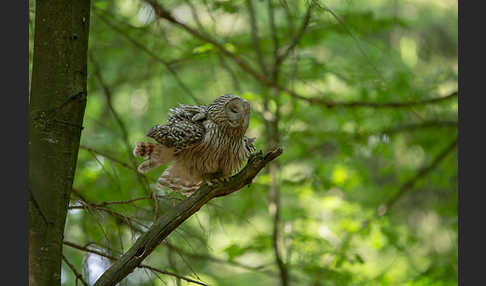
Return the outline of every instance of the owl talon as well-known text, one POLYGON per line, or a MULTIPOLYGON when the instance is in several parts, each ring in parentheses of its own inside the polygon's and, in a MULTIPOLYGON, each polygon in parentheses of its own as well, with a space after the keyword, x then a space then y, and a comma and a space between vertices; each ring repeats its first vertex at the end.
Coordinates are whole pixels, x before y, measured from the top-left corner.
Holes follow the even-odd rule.
POLYGON ((222 184, 229 181, 229 178, 213 178, 206 181, 207 186, 208 185, 211 186, 215 185, 222 184))

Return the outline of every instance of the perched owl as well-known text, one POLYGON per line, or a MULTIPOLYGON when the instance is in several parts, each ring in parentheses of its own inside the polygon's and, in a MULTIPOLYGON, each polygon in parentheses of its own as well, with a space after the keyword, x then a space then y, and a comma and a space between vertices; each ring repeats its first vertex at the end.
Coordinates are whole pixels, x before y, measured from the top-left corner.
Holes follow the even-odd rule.
POLYGON ((157 188, 161 189, 165 186, 172 190, 180 190, 183 195, 189 196, 204 182, 211 183, 226 179, 244 163, 255 149, 253 143, 256 138, 249 138, 244 135, 249 125, 250 115, 250 105, 245 99, 230 94, 219 97, 212 103, 206 106, 181 105, 177 108, 171 108, 167 124, 155 126, 148 131, 147 136, 156 140, 158 143, 137 142, 133 152, 135 156, 141 156, 148 159, 139 165, 138 171, 144 173, 165 163, 174 162, 162 173, 157 182, 157 188))

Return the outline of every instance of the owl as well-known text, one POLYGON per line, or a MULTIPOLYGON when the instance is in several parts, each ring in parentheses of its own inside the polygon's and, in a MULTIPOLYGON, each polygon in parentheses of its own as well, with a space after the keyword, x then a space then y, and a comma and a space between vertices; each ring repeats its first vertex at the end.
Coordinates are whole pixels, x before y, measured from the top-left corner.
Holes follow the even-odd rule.
POLYGON ((135 156, 140 156, 147 159, 137 167, 139 172, 144 173, 163 164, 171 162, 170 166, 162 173, 157 182, 157 188, 162 189, 166 187, 171 190, 179 190, 184 196, 190 196, 204 182, 211 184, 225 180, 236 171, 255 149, 254 143, 255 139, 246 137, 245 133, 249 125, 250 117, 250 105, 247 100, 229 93, 218 98, 212 103, 206 106, 181 105, 177 108, 171 108, 166 125, 157 125, 151 128, 146 135, 151 138, 155 139, 158 143, 137 142, 133 152, 135 156))

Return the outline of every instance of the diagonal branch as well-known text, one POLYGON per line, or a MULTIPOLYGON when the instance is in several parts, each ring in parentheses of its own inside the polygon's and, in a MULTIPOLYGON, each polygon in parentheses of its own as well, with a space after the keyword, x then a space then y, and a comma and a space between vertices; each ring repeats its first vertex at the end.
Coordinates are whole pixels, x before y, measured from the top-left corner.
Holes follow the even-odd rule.
POLYGON ((174 78, 177 83, 181 88, 185 92, 193 99, 195 103, 200 104, 202 103, 198 99, 193 93, 184 83, 180 78, 176 71, 173 67, 171 63, 163 59, 150 50, 145 46, 137 41, 121 29, 117 27, 111 23, 100 13, 100 20, 112 29, 117 32, 123 36, 131 43, 136 47, 164 65, 169 72, 174 78))
POLYGON ((362 232, 370 227, 380 217, 388 215, 391 209, 400 198, 412 189, 416 182, 423 178, 438 167, 445 158, 456 149, 458 141, 456 138, 437 155, 430 164, 424 166, 410 179, 400 186, 399 190, 390 198, 378 207, 374 209, 372 216, 362 221, 360 229, 357 232, 349 233, 342 239, 340 254, 336 259, 337 263, 341 263, 345 256, 344 253, 345 249, 350 245, 355 234, 362 232))
MULTIPOLYGON (((162 270, 156 268, 145 264, 140 264, 137 268, 143 268, 147 269, 163 274, 176 277, 177 278, 193 283, 201 285, 208 285, 206 284, 192 279, 175 273, 162 270)), ((113 261, 117 261, 117 258, 114 257, 97 250, 92 249, 67 241, 63 241, 63 244, 76 249, 87 252, 95 254, 109 259, 113 261)))
POLYGON ((132 224, 132 222, 138 224, 148 230, 148 226, 143 223, 137 218, 124 215, 118 212, 106 207, 97 205, 90 202, 83 197, 77 190, 73 188, 72 193, 82 200, 82 206, 71 206, 67 209, 86 209, 88 212, 92 209, 102 211, 121 221, 126 223, 131 229, 136 231, 140 231, 140 229, 132 224))
POLYGON ((424 177, 429 173, 435 169, 451 152, 455 150, 458 142, 457 138, 452 142, 438 154, 430 164, 420 169, 416 175, 409 180, 403 184, 397 193, 378 208, 378 213, 380 216, 384 215, 394 206, 396 202, 414 186, 417 181, 424 177))
POLYGON ((181 202, 173 208, 169 210, 155 222, 147 232, 140 236, 130 249, 117 261, 96 281, 95 286, 111 286, 115 285, 135 269, 148 255, 152 253, 157 246, 173 231, 188 218, 195 213, 205 204, 213 198, 230 194, 239 190, 245 186, 251 183, 254 178, 267 164, 275 159, 282 154, 283 150, 281 148, 277 148, 264 155, 261 151, 251 156, 246 166, 237 174, 231 177, 227 183, 210 186, 206 184, 202 186, 190 197, 181 202))
POLYGON ((306 13, 304 17, 304 20, 299 30, 285 50, 277 55, 276 65, 280 65, 288 56, 290 53, 297 45, 300 41, 306 30, 310 22, 312 9, 312 5, 309 5, 307 9, 306 13))

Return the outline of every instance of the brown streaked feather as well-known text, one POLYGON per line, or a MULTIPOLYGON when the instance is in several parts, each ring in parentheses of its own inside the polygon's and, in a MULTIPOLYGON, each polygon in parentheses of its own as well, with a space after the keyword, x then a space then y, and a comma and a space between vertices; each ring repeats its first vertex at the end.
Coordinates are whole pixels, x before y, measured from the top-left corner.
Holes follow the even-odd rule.
MULTIPOLYGON (((167 162, 167 157, 174 161, 163 173, 157 181, 157 188, 161 189, 166 187, 172 190, 180 190, 183 195, 189 195, 199 188, 200 184, 217 174, 222 177, 230 177, 256 149, 254 145, 255 138, 249 138, 244 135, 248 126, 250 107, 247 101, 234 95, 224 95, 207 106, 180 105, 179 107, 170 109, 171 113, 166 125, 157 125, 150 129, 146 136, 155 139, 159 144, 154 145, 163 147, 167 154, 161 157, 150 156, 149 160, 141 164, 138 170, 146 171, 167 162)), ((149 145, 141 145, 137 155, 146 154, 155 154, 149 145)))
POLYGON ((141 142, 137 142, 133 152, 134 156, 141 156, 149 160, 147 160, 142 163, 137 168, 139 172, 144 173, 148 172, 149 170, 174 160, 174 148, 170 148, 160 144, 155 143, 141 142))

